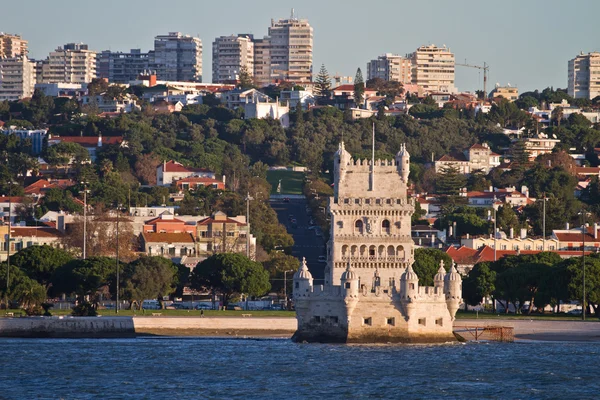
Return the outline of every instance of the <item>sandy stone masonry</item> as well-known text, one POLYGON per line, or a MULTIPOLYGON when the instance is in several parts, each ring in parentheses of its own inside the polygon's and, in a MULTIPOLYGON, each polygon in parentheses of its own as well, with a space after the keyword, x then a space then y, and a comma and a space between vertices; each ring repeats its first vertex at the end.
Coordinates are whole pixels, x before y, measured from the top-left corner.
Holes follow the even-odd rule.
POLYGON ((298 326, 294 339, 300 341, 343 342, 421 342, 453 340, 452 323, 461 298, 461 278, 453 266, 448 274, 441 265, 433 287, 419 287, 418 278, 412 269, 414 250, 410 232, 414 203, 407 195, 410 156, 404 144, 393 160, 354 160, 346 150, 342 141, 334 157, 334 195, 329 202, 329 211, 331 218, 331 235, 328 245, 328 261, 325 271, 325 285, 316 286, 304 260, 299 270, 294 276, 294 299, 297 312, 298 326))

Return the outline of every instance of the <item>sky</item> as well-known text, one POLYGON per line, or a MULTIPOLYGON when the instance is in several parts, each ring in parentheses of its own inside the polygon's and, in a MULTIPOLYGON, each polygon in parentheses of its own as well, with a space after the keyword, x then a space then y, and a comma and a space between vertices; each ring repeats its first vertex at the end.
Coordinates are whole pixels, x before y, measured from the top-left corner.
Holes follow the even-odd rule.
MULTIPOLYGON (((581 52, 600 51, 600 25, 596 22, 600 11, 600 0, 582 0, 570 2, 554 0, 514 0, 490 1, 452 0, 388 1, 322 0, 287 1, 247 0, 180 0, 168 2, 155 0, 104 0, 100 1, 62 0, 24 0, 7 2, 1 6, 0 31, 19 34, 29 41, 30 58, 46 58, 49 52, 68 42, 86 42, 92 50, 127 51, 132 48, 152 49, 154 36, 176 31, 200 37, 203 43, 203 82, 211 82, 212 42, 218 36, 249 32, 258 38, 266 35, 271 19, 288 18, 293 7, 298 18, 307 18, 314 30, 313 69, 316 75, 323 63, 331 75, 354 76, 359 66, 366 76, 366 62, 386 52, 405 55, 424 44, 447 45, 455 54, 456 62, 482 65, 484 61, 489 65, 488 92, 495 83, 516 85, 521 92, 553 86, 563 88, 567 86, 567 62, 581 52)), ((473 91, 482 88, 483 76, 479 69, 456 66, 456 86, 461 91, 473 91)))

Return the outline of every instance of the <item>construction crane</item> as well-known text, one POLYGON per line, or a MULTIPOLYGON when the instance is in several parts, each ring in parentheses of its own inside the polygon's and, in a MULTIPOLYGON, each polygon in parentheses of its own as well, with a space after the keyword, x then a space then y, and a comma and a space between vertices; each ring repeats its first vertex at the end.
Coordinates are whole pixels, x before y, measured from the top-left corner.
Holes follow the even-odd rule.
POLYGON ((486 96, 487 98, 487 75, 489 70, 489 66, 484 62, 483 66, 467 64, 466 63, 457 63, 454 65, 466 67, 475 68, 482 70, 484 75, 483 78, 483 84, 484 100, 486 96))

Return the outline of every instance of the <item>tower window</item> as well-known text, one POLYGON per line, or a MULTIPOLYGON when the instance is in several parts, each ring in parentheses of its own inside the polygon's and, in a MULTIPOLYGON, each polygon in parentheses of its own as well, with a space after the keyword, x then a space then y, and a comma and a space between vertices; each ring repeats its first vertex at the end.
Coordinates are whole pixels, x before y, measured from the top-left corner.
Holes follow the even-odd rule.
POLYGON ((394 326, 395 326, 395 318, 391 317, 392 318, 387 318, 387 325, 394 326))
POLYGON ((352 288, 351 287, 351 286, 350 282, 346 282, 345 284, 345 288, 348 289, 352 288))
POLYGON ((443 318, 440 318, 436 319, 436 325, 441 326, 443 326, 443 318))
POLYGON ((355 223, 355 228, 356 232, 362 234, 363 232, 363 222, 361 220, 357 220, 355 223))
POLYGON ((421 318, 419 319, 418 320, 418 324, 421 325, 425 326, 426 324, 426 318, 421 318))
POLYGON ((372 319, 371 317, 367 317, 363 319, 363 325, 366 325, 371 326, 372 324, 372 319))

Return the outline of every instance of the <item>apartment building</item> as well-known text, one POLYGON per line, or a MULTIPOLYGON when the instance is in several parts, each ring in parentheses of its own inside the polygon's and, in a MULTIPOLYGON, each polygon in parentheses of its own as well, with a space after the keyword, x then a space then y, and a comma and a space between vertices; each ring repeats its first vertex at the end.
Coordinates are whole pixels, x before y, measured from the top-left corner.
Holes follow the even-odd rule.
POLYGON ((426 92, 443 92, 456 93, 455 80, 455 56, 445 45, 441 47, 431 44, 431 45, 419 47, 416 51, 408 56, 411 60, 412 64, 412 83, 421 86, 426 92))
POLYGON ((441 173, 447 168, 455 168, 462 174, 470 174, 476 171, 480 171, 486 174, 492 169, 500 165, 500 155, 492 151, 487 143, 475 144, 468 149, 460 153, 444 155, 435 162, 435 169, 436 173, 441 173))
POLYGON ((17 56, 9 58, 0 58, 0 102, 5 100, 12 101, 19 100, 25 98, 32 97, 36 82, 35 67, 35 63, 31 61, 25 56, 17 56))
POLYGON ((0 32, 0 58, 8 58, 23 57, 27 56, 28 52, 28 41, 21 38, 21 36, 17 35, 0 32))
POLYGON ((582 51, 578 56, 568 61, 568 94, 575 98, 580 98, 593 99, 600 95, 600 52, 592 52, 585 55, 582 51))
POLYGON ((202 42, 200 38, 195 37, 183 34, 179 32, 171 32, 166 35, 160 35, 155 37, 154 44, 154 51, 150 56, 150 68, 156 71, 157 78, 160 80, 175 81, 187 81, 202 82, 202 42))
POLYGON ((96 52, 89 49, 87 44, 79 43, 68 43, 61 47, 58 47, 55 51, 50 53, 48 59, 42 63, 42 70, 41 81, 39 78, 37 83, 57 83, 61 82, 72 83, 88 83, 97 77, 96 52))
POLYGON ((254 39, 254 82, 256 86, 261 87, 267 86, 272 82, 271 77, 271 58, 270 54, 271 44, 269 36, 262 39, 254 39))
POLYGON ((112 83, 127 83, 138 78, 138 76, 149 68, 149 52, 143 52, 139 49, 131 49, 129 53, 119 52, 113 52, 108 50, 103 51, 97 55, 98 77, 107 79, 112 83))
POLYGON ((278 81, 307 82, 312 82, 313 36, 313 29, 310 25, 307 19, 297 19, 292 12, 292 16, 288 19, 281 19, 277 21, 271 21, 271 25, 268 30, 268 35, 270 39, 270 65, 271 79, 278 81))
POLYGON ((489 97, 494 98, 501 97, 512 102, 518 100, 519 96, 519 92, 517 87, 512 86, 508 83, 505 87, 498 84, 496 84, 495 88, 491 91, 489 97))
POLYGON ((254 47, 253 38, 251 35, 241 34, 239 35, 223 36, 216 38, 212 45, 212 79, 214 83, 221 83, 234 82, 239 80, 240 72, 244 67, 251 76, 254 72, 254 47))
POLYGON ((230 217, 219 211, 208 217, 197 222, 197 227, 196 240, 197 256, 206 258, 213 254, 227 252, 244 253, 245 255, 248 244, 250 244, 250 258, 255 259, 256 243, 256 239, 251 234, 248 238, 249 227, 244 216, 230 217))
POLYGON ((393 81, 400 82, 404 84, 410 84, 412 81, 412 64, 411 59, 390 53, 386 53, 371 61, 367 65, 367 80, 377 78, 389 81, 393 81))

